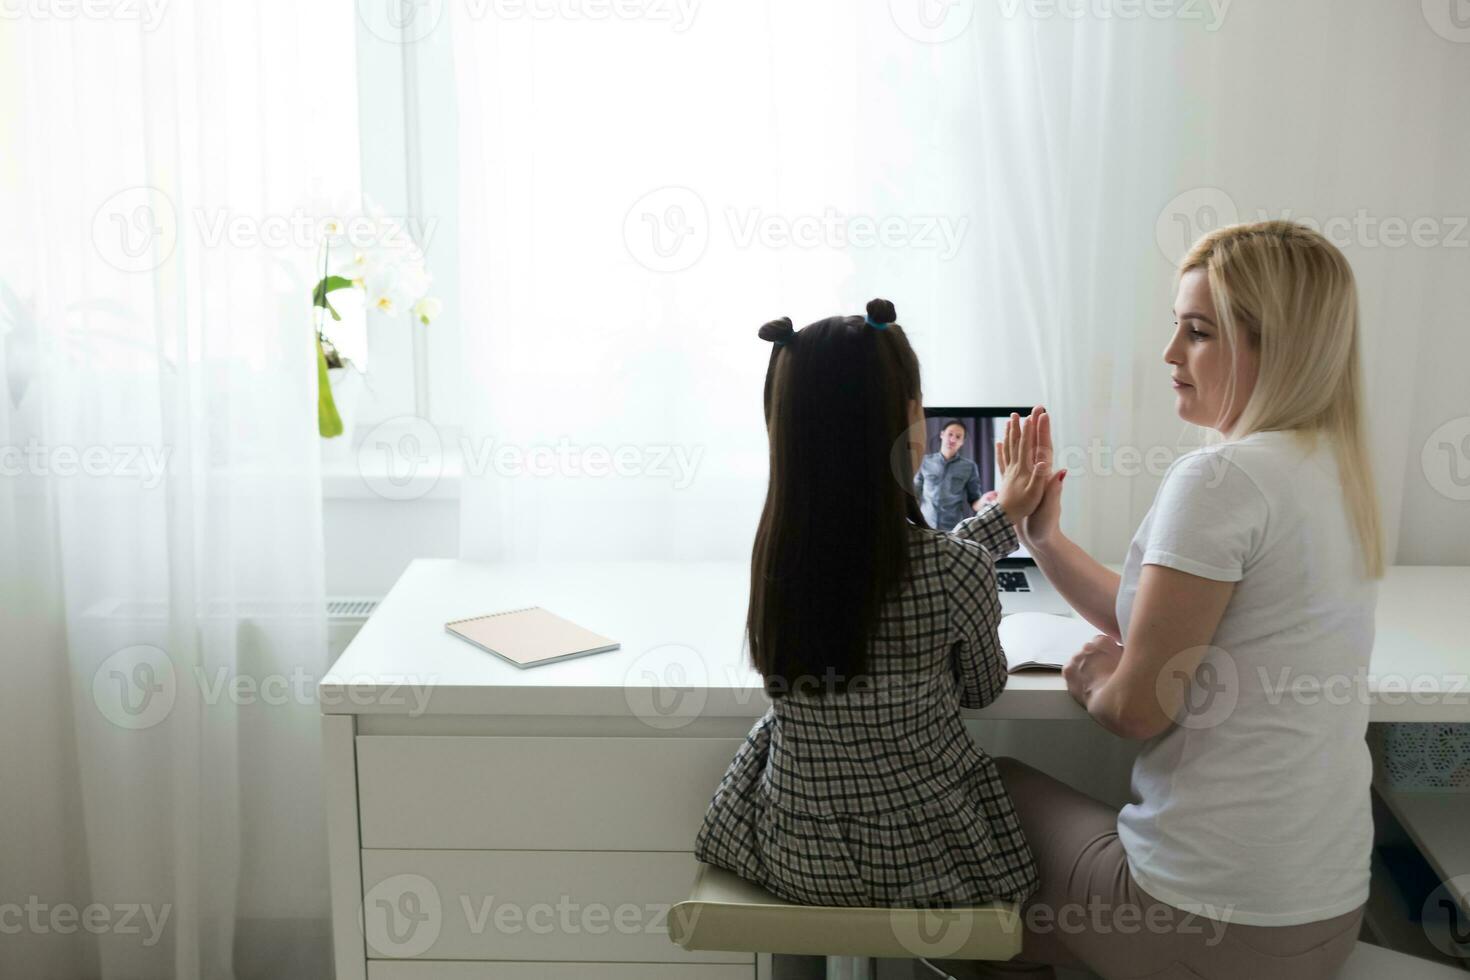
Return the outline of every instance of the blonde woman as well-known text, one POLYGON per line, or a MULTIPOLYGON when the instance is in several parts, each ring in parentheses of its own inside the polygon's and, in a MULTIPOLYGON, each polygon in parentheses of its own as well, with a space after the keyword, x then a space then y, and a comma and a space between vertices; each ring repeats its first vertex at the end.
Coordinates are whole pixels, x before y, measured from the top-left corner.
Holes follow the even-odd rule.
POLYGON ((1353 948, 1368 891, 1371 827, 1366 702, 1330 696, 1367 670, 1373 640, 1376 581, 1384 570, 1378 512, 1363 428, 1356 289, 1343 254, 1316 232, 1287 221, 1225 227, 1200 239, 1181 264, 1172 337, 1164 353, 1182 419, 1217 430, 1223 441, 1182 457, 1170 469, 1130 548, 1121 577, 1084 553, 1058 529, 1063 471, 1052 478, 1038 510, 1021 523, 1021 538, 1074 608, 1102 632, 1063 671, 1070 693, 1099 724, 1118 735, 1145 741, 1133 771, 1134 802, 1120 813, 1015 760, 996 760, 1040 869, 1040 890, 1027 905, 1023 953, 1009 964, 943 964, 958 976, 1051 976, 1053 965, 1081 966, 1107 978, 1309 979, 1333 977, 1353 948))

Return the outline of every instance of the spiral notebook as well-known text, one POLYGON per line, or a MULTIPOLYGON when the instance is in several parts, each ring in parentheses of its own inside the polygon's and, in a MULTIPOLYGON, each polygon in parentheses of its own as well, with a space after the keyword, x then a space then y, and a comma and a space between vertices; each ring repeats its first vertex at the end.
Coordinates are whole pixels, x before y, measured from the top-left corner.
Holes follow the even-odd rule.
POLYGON ((539 607, 529 607, 448 622, 445 627, 447 631, 518 667, 525 668, 613 650, 621 646, 618 642, 580 626, 539 607))

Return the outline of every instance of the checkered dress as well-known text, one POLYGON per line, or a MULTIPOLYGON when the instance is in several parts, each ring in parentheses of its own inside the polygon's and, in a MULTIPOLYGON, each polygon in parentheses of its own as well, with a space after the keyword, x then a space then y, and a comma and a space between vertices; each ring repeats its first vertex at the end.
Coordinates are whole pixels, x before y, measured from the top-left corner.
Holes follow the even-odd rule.
POLYGON ((1006 556, 1018 546, 1013 526, 997 505, 989 505, 947 534, 911 526, 909 578, 884 607, 870 649, 870 689, 813 698, 793 693, 778 699, 753 727, 716 790, 695 841, 699 860, 727 869, 789 901, 805 904, 856 906, 937 906, 1027 899, 1039 884, 1035 863, 993 761, 974 745, 961 720, 960 707, 980 708, 997 698, 1008 677, 996 630, 1001 616, 992 556, 1006 556))

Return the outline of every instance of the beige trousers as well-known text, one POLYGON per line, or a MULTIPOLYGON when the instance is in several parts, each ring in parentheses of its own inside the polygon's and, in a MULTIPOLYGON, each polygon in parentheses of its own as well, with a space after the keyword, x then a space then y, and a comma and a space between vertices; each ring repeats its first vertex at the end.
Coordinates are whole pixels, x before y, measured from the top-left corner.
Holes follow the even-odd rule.
POLYGON ((1133 881, 1116 828, 1118 811, 1015 759, 999 758, 996 762, 1039 866, 1041 886, 1023 910, 1025 930, 1022 952, 1010 962, 934 961, 934 965, 958 978, 1053 978, 1053 965, 1089 970, 1107 980, 1328 980, 1336 975, 1356 943, 1363 909, 1321 921, 1292 926, 1272 927, 1229 924, 1180 911, 1149 896, 1133 881))

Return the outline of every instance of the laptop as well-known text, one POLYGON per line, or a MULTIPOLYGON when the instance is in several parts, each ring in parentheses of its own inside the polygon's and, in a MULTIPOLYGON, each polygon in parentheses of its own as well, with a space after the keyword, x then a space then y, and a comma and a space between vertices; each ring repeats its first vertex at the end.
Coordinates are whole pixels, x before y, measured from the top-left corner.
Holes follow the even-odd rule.
MULTIPOLYGON (((926 407, 925 464, 921 467, 923 491, 920 495, 920 507, 931 527, 949 530, 967 515, 973 516, 972 492, 982 496, 998 487, 998 469, 994 448, 996 440, 1004 433, 1005 422, 1013 412, 1025 418, 1032 408, 999 406, 959 407, 926 407)), ((996 561, 996 576, 1003 614, 1026 611, 1072 615, 1071 610, 1022 545, 1014 554, 996 561)))

